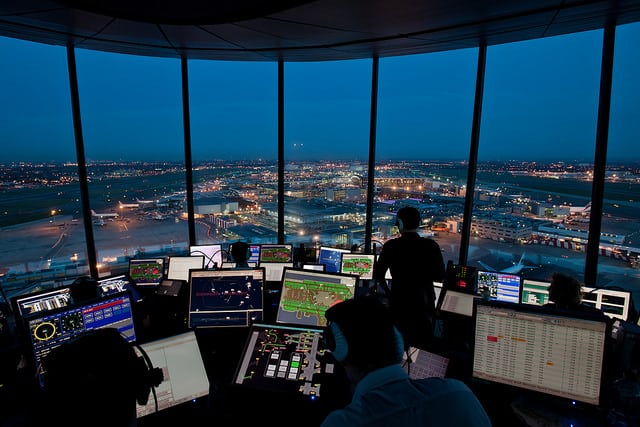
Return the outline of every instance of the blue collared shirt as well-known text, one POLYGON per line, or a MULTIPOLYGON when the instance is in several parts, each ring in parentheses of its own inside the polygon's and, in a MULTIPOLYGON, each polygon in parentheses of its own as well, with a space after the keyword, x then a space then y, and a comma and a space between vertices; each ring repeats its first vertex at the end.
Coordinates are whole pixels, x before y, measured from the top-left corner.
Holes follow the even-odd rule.
POLYGON ((491 422, 480 402, 467 385, 458 380, 450 378, 431 378, 412 381, 400 365, 392 365, 369 373, 357 384, 351 402, 345 408, 333 411, 324 420, 320 427, 385 426, 418 426, 467 427, 471 426, 490 427, 491 422))

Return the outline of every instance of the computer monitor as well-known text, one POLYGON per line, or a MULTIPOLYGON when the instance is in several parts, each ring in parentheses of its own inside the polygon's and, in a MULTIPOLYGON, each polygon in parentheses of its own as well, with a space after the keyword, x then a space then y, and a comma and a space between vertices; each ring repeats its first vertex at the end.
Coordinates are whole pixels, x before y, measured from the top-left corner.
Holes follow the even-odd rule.
POLYGON ((345 253, 347 252, 341 254, 341 261, 340 272, 357 276, 363 280, 369 280, 373 279, 373 269, 376 255, 369 254, 345 253))
POLYGON ((259 323, 251 326, 242 355, 237 366, 233 382, 235 387, 252 389, 292 396, 298 396, 302 399, 314 400, 322 396, 323 388, 323 380, 332 375, 334 365, 324 346, 323 329, 299 326, 263 324, 259 323))
POLYGON ((445 278, 443 282, 444 289, 450 289, 459 292, 474 294, 476 293, 476 284, 477 280, 476 277, 477 269, 474 267, 463 265, 455 264, 451 262, 447 262, 445 278))
POLYGON ((248 264, 251 266, 259 266, 260 259, 261 245, 259 244, 250 244, 249 246, 250 252, 250 256, 248 260, 248 264))
POLYGON ((318 257, 318 263, 325 264, 326 266, 326 272, 340 272, 341 262, 341 257, 343 253, 350 253, 351 250, 332 247, 325 246, 321 246, 319 250, 318 257))
POLYGON ((142 300, 142 296, 140 294, 135 288, 135 283, 129 278, 128 274, 121 274, 117 275, 111 275, 97 280, 97 286, 101 296, 124 292, 130 292, 133 302, 138 302, 142 300))
POLYGON ((598 308, 611 318, 628 321, 629 312, 632 295, 630 291, 604 288, 596 288, 583 286, 582 291, 582 304, 589 305, 598 308))
POLYGON ((189 282, 189 296, 188 327, 193 328, 236 327, 245 327, 256 321, 261 321, 263 317, 263 293, 265 277, 264 267, 258 267, 249 269, 191 270, 189 282))
POLYGON ((59 287, 51 289, 42 290, 12 297, 11 302, 14 312, 18 320, 27 315, 40 312, 54 310, 65 307, 71 304, 73 300, 71 295, 71 291, 69 287, 59 287))
POLYGON ((442 378, 446 376, 450 359, 446 356, 419 348, 413 347, 409 347, 403 354, 402 367, 411 379, 416 379, 431 378, 435 377, 442 378))
POLYGON ((261 244, 260 247, 259 261, 258 266, 264 268, 266 276, 265 277, 267 282, 281 282, 283 271, 285 267, 293 268, 293 248, 292 244, 261 244))
POLYGON ((158 286, 160 282, 164 277, 164 268, 165 262, 164 258, 151 258, 147 259, 129 259, 129 276, 138 287, 153 287, 158 286))
POLYGON ((222 266, 223 260, 223 250, 221 244, 208 244, 204 245, 191 245, 189 248, 190 255, 203 255, 205 258, 205 264, 204 268, 208 269, 219 268, 222 266))
POLYGON ((112 327, 117 329, 129 342, 136 342, 136 336, 131 297, 128 292, 112 294, 69 305, 56 310, 35 312, 24 317, 25 325, 29 332, 29 344, 32 350, 35 366, 39 367, 42 358, 52 350, 67 341, 90 330, 112 327))
POLYGON ((545 304, 549 303, 549 290, 550 282, 523 278, 522 281, 520 296, 520 302, 524 304, 528 304, 541 306, 545 304))
POLYGON ((601 404, 604 367, 607 346, 606 342, 610 332, 609 322, 605 319, 595 319, 591 316, 565 312, 532 305, 477 300, 474 305, 475 329, 472 353, 473 357, 472 377, 592 405, 601 404))
POLYGON ((261 244, 259 254, 259 263, 293 263, 293 248, 292 244, 261 244))
POLYGON ((341 301, 349 299, 354 296, 358 280, 356 276, 340 273, 334 273, 285 268, 282 283, 282 289, 276 316, 276 323, 283 323, 319 327, 327 325, 324 314, 329 307, 341 301))
POLYGON ((136 416, 140 418, 156 412, 155 400, 158 404, 157 411, 161 411, 184 403, 193 401, 209 394, 209 381, 200 350, 194 331, 190 331, 139 345, 148 356, 154 368, 162 369, 163 380, 155 389, 156 399, 150 397, 146 405, 136 405, 136 416))
POLYGON ((476 275, 477 279, 476 284, 476 290, 478 294, 490 300, 494 300, 517 303, 520 303, 521 276, 514 274, 490 271, 482 270, 478 270, 476 275))
POLYGON ((196 270, 200 270, 204 268, 205 262, 205 255, 192 255, 190 256, 170 256, 168 259, 168 266, 166 278, 170 280, 180 280, 189 281, 189 271, 193 269, 196 270))

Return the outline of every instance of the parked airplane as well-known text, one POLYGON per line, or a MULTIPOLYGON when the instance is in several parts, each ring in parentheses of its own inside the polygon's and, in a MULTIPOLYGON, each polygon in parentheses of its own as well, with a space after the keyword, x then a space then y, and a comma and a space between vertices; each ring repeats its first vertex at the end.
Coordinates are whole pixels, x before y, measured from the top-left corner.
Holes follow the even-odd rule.
POLYGON ((503 273, 516 274, 520 273, 522 269, 527 268, 536 268, 531 266, 527 266, 523 263, 525 256, 524 251, 518 262, 513 265, 500 270, 494 268, 479 260, 477 262, 485 269, 491 271, 498 271, 503 273))
POLYGON ((137 203, 140 205, 150 205, 155 204, 159 201, 157 200, 141 200, 137 198, 136 199, 137 203))
POLYGON ((98 219, 113 218, 118 218, 119 216, 119 214, 114 212, 115 213, 98 213, 93 210, 91 210, 92 216, 98 218, 98 219))
POLYGON ((140 204, 138 203, 122 203, 120 200, 119 203, 119 208, 139 208, 140 204))

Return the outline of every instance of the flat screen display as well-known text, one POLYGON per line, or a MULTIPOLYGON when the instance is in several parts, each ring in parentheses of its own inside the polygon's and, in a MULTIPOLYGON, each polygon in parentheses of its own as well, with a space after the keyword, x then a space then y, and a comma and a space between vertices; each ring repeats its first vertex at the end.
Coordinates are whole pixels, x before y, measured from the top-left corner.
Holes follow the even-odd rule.
POLYGON ((601 309, 608 317, 628 321, 629 311, 632 296, 630 291, 618 290, 603 288, 595 288, 583 286, 582 293, 582 304, 588 305, 601 309))
POLYGON ((473 377, 594 405, 600 405, 606 336, 610 333, 607 320, 598 320, 573 314, 564 316, 556 311, 531 305, 504 303, 478 300, 474 306, 475 328, 473 348, 473 377))
POLYGON ((259 263, 289 263, 293 262, 293 249, 292 244, 260 244, 259 263))
POLYGON ((153 287, 158 286, 160 282, 164 277, 164 258, 151 258, 149 259, 131 259, 129 262, 129 276, 138 287, 153 287))
POLYGON ((373 279, 373 270, 375 259, 375 255, 371 254, 341 253, 341 263, 340 272, 357 276, 363 280, 369 280, 373 279))
POLYGON ((71 291, 69 287, 61 287, 57 288, 44 290, 18 296, 12 297, 12 304, 19 317, 38 312, 55 310, 67 306, 72 303, 71 291))
POLYGON ((255 324, 251 326, 242 356, 237 367, 233 382, 237 386, 291 395, 295 395, 313 400, 322 396, 323 388, 323 380, 331 376, 333 372, 333 363, 324 347, 323 330, 319 328, 301 327, 285 325, 255 324))
MULTIPOLYGON (((147 354, 153 366, 162 370, 163 380, 155 389, 158 404, 157 411, 161 411, 174 406, 205 396, 209 395, 209 381, 200 350, 194 331, 190 331, 166 338, 139 345, 147 354)), ((146 405, 136 405, 136 414, 139 418, 156 412, 155 401, 151 396, 146 405)))
POLYGON ((520 303, 521 277, 518 275, 491 271, 479 270, 477 273, 476 289, 478 294, 490 300, 494 300, 517 303, 520 303))
POLYGON ((205 268, 207 269, 220 268, 223 263, 223 250, 221 244, 208 244, 206 245, 191 245, 189 251, 190 249, 190 255, 203 255, 205 258, 205 268))
POLYGON ((115 328, 130 342, 134 342, 136 338, 130 293, 124 293, 108 295, 95 299, 77 304, 73 304, 54 311, 42 311, 25 316, 25 323, 29 331, 30 342, 36 367, 40 364, 41 359, 54 348, 82 333, 95 329, 111 327, 115 328))
POLYGON ((167 280, 180 280, 189 281, 189 271, 192 269, 204 269, 205 255, 192 255, 190 256, 172 256, 168 258, 167 280))
POLYGON ((326 326, 326 319, 323 315, 329 307, 341 301, 354 297, 358 277, 346 274, 322 272, 289 268, 285 268, 283 278, 281 295, 276 316, 276 322, 319 327, 326 326))
POLYGON ((263 317, 263 310, 264 268, 257 267, 252 269, 191 270, 189 282, 189 298, 188 327, 193 328, 222 327, 245 327, 256 321, 261 321, 263 317))
POLYGON ((520 296, 520 302, 524 304, 536 305, 541 306, 550 302, 549 299, 549 293, 550 281, 542 281, 523 278, 520 296))
POLYGON ((321 246, 319 250, 318 257, 318 263, 325 264, 326 266, 326 272, 340 272, 341 262, 341 258, 343 253, 350 253, 350 250, 331 247, 325 246, 321 246))

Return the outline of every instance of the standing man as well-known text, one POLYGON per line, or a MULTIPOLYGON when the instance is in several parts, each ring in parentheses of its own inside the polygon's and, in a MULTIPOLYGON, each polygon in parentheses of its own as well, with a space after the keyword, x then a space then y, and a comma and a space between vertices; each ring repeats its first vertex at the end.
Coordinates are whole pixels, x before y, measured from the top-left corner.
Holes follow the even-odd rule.
POLYGON ((397 212, 396 223, 400 233, 399 237, 389 240, 384 244, 374 268, 374 280, 386 293, 393 318, 396 325, 403 337, 406 347, 412 346, 425 349, 432 341, 435 317, 435 300, 434 281, 443 282, 445 275, 445 265, 439 245, 432 239, 421 237, 417 231, 421 221, 419 210, 412 207, 403 207, 397 212), (387 283, 384 276, 389 269, 391 276, 391 288, 387 283))

